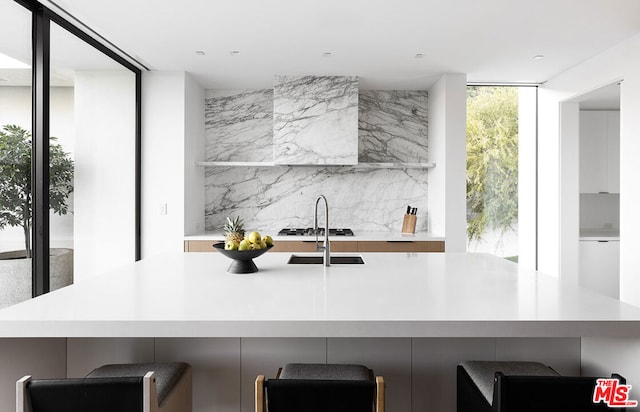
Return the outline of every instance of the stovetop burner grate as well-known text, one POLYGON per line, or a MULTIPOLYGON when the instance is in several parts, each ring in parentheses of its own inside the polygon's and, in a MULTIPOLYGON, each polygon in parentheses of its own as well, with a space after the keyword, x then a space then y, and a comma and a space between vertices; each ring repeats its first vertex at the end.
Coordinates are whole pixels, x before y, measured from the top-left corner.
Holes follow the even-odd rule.
MULTIPOLYGON (((286 228, 279 231, 278 234, 280 236, 310 236, 315 235, 314 228, 286 228)), ((348 228, 329 228, 329 236, 353 236, 354 234, 352 230, 348 228)), ((324 233, 324 228, 318 228, 318 235, 323 237, 324 233)))

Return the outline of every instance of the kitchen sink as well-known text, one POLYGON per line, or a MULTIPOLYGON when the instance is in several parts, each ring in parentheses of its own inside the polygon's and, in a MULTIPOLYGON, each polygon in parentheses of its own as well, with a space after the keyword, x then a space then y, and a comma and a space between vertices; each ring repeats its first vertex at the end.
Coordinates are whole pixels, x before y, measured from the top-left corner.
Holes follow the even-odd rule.
MULTIPOLYGON (((323 264, 323 256, 311 256, 291 255, 291 256, 287 263, 290 264, 323 264)), ((330 264, 364 264, 364 260, 359 256, 330 256, 330 264)))

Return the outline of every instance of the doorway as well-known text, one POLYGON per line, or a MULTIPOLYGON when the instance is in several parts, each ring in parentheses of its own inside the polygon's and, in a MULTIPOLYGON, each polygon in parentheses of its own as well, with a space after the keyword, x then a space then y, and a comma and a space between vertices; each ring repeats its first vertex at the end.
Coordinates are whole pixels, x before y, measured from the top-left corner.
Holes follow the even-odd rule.
POLYGON ((620 80, 587 92, 561 104, 562 139, 560 143, 562 156, 561 169, 561 272, 565 279, 602 294, 619 299, 620 227, 620 80), (570 156, 571 152, 579 154, 570 156))

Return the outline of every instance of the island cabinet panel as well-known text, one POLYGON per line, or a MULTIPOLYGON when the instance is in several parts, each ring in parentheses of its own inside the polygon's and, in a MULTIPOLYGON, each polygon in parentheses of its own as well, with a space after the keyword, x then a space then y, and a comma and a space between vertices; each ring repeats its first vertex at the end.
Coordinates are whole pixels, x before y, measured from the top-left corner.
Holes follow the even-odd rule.
POLYGON ((358 241, 358 252, 444 252, 445 248, 444 241, 358 241))
MULTIPOLYGON (((110 338, 0 339, 0 360, 4 361, 0 381, 0 411, 11 411, 14 405, 15 377, 30 373, 35 377, 64 376, 66 366, 68 377, 81 377, 96 367, 108 363, 185 361, 193 367, 193 412, 217 411, 254 412, 254 383, 257 376, 263 373, 268 379, 275 377, 278 369, 290 362, 354 364, 362 364, 372 369, 376 375, 383 376, 386 384, 385 402, 386 410, 396 412, 427 411, 455 411, 456 367, 463 360, 535 360, 547 364, 563 375, 579 375, 581 368, 581 338, 499 338, 494 337, 432 338, 389 337, 385 338, 293 337, 260 337, 192 338, 188 337, 134 338, 110 338), (16 359, 20 361, 18 366, 12 366, 16 359)), ((628 366, 611 367, 611 352, 602 340, 590 339, 590 357, 603 368, 593 373, 610 373, 618 370, 633 378, 628 366), (598 352, 607 353, 605 358, 599 357, 598 352)), ((613 342, 617 350, 631 360, 637 344, 625 339, 625 347, 613 342)))

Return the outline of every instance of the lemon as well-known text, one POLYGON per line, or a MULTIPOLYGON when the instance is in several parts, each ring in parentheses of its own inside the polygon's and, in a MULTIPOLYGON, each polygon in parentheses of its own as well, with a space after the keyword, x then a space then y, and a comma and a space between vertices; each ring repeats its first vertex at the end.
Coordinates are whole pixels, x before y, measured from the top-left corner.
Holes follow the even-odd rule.
POLYGON ((259 244, 261 240, 261 236, 259 232, 256 231, 252 231, 247 237, 249 241, 253 244, 259 244))
POLYGON ((267 246, 272 246, 273 244, 273 240, 271 236, 267 235, 263 238, 267 246))
POLYGON ((250 243, 248 239, 245 239, 241 241, 238 246, 238 250, 242 251, 249 250, 250 250, 251 243, 250 243))

